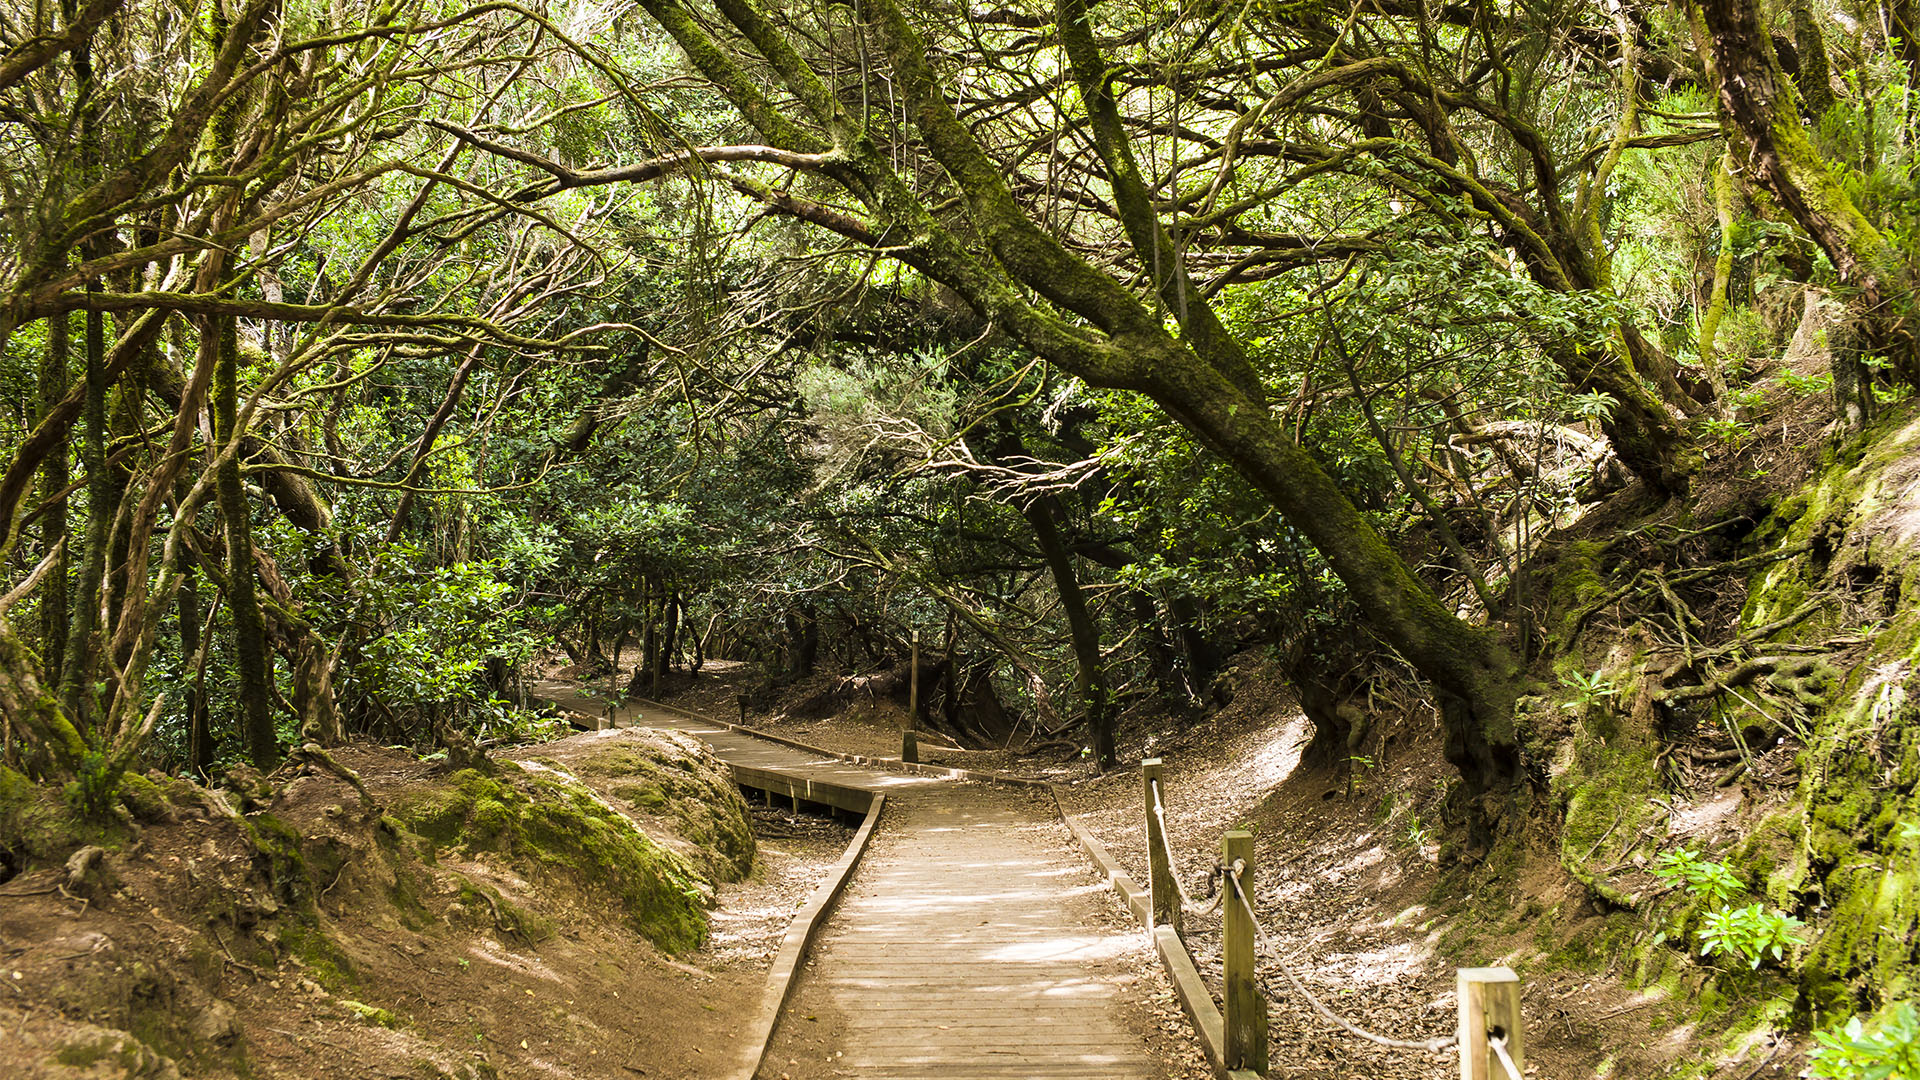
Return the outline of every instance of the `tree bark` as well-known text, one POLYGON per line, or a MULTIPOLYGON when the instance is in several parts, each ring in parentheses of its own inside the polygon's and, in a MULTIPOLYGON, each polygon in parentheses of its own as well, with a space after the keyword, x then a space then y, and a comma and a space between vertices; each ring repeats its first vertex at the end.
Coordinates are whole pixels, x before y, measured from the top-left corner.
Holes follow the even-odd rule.
POLYGON ((86 381, 81 451, 88 501, 83 547, 79 555, 79 571, 68 626, 59 694, 62 710, 83 733, 91 727, 95 709, 92 684, 99 661, 94 639, 100 628, 101 592, 112 523, 117 506, 106 455, 108 377, 104 368, 104 328, 101 318, 88 316, 84 340, 86 381))
POLYGON ((181 660, 181 680, 185 685, 184 709, 188 718, 188 766, 194 775, 204 778, 209 775, 215 757, 204 692, 204 677, 188 670, 188 664, 198 665, 201 655, 201 611, 198 583, 191 553, 184 544, 177 548, 175 566, 181 578, 176 605, 181 660))
MULTIPOLYGON (((242 479, 240 458, 237 447, 216 468, 216 496, 224 522, 227 560, 227 601, 233 625, 241 731, 252 763, 264 773, 278 765, 280 753, 272 717, 271 663, 267 652, 266 630, 258 599, 249 505, 242 479)), ((224 448, 243 436, 236 430, 238 347, 235 319, 216 315, 202 327, 202 347, 217 350, 211 398, 215 443, 224 448)))
POLYGON ((1711 65, 1718 90, 1721 119, 1734 151, 1732 157, 1750 180, 1772 195, 1827 255, 1840 279, 1853 293, 1851 307, 1866 336, 1869 350, 1886 357, 1903 380, 1920 386, 1920 350, 1916 349, 1912 292, 1915 283, 1900 256, 1849 195, 1833 164, 1815 147, 1803 124, 1799 95, 1783 72, 1755 0, 1691 0, 1689 7, 1696 36, 1711 65))
MULTIPOLYGON (((63 548, 42 585, 41 614, 42 661, 45 680, 56 687, 61 683, 69 621, 69 551, 63 548)), ((69 378, 70 331, 68 315, 48 318, 48 343, 39 374, 39 406, 35 424, 45 422, 59 401, 66 395, 69 378)), ((57 450, 48 454, 41 466, 42 489, 51 496, 65 490, 71 475, 64 439, 57 450)), ((64 496, 57 498, 44 514, 42 533, 44 546, 50 551, 68 539, 68 501, 64 496)))
POLYGON ((1041 551, 1051 574, 1068 624, 1071 643, 1076 662, 1075 692, 1098 764, 1103 771, 1117 765, 1112 701, 1101 652, 1099 627, 1091 613, 1075 572, 1072 555, 1062 539, 1053 496, 1040 496, 1021 509, 1033 529, 1041 551))

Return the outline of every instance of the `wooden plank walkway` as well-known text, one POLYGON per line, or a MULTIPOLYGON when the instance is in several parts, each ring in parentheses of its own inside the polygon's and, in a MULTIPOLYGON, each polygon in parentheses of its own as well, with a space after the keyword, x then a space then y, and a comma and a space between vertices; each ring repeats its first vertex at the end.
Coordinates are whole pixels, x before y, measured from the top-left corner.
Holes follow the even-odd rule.
POLYGON ((1137 945, 1099 917, 1103 898, 1047 802, 1029 793, 852 765, 726 729, 691 714, 650 706, 620 710, 619 726, 671 727, 701 737, 727 762, 886 792, 889 801, 880 831, 816 946, 761 1076, 812 1078, 1024 1080, 1148 1080, 1165 1075, 1125 1017, 1131 978, 1119 955, 1137 945))
POLYGON ((890 803, 883 827, 816 947, 790 1014, 815 1015, 816 1021, 786 1019, 776 1037, 766 1076, 892 1078, 1092 1078, 1143 1080, 1163 1074, 1123 1017, 1126 968, 1116 957, 1134 944, 1102 924, 1094 907, 1104 902, 1083 863, 1070 852, 1049 805, 1028 794, 969 783, 948 782, 890 803), (814 1025, 838 1032, 839 1047, 807 1036, 814 1025))

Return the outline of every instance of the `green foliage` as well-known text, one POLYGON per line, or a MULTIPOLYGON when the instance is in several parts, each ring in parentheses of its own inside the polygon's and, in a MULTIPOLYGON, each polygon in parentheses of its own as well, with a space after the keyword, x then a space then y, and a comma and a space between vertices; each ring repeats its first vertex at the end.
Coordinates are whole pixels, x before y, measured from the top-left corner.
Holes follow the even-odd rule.
POLYGON ((110 769, 106 756, 94 751, 88 751, 77 766, 75 779, 67 784, 63 793, 68 804, 75 814, 84 820, 98 822, 108 820, 119 805, 118 793, 119 772, 110 769))
POLYGON ((1856 1015, 1836 1027, 1815 1033, 1817 1044, 1810 1056, 1809 1075, 1827 1080, 1915 1080, 1920 1077, 1920 1018, 1911 1002, 1899 1002, 1886 1009, 1874 1024, 1867 1025, 1856 1015))
POLYGON ((1806 924, 1792 916, 1769 908, 1758 902, 1739 908, 1724 906, 1705 915, 1700 933, 1702 955, 1722 955, 1747 960, 1752 968, 1758 968, 1769 956, 1777 962, 1783 959, 1785 950, 1801 943, 1800 928, 1806 924))
POLYGON ((1664 852, 1656 859, 1652 872, 1657 878, 1670 885, 1681 884, 1693 895, 1702 897, 1714 904, 1723 904, 1734 896, 1745 891, 1745 887, 1724 863, 1702 859, 1697 849, 1688 849, 1664 852))
POLYGON ((1777 378, 1780 384, 1790 392, 1798 396, 1829 395, 1832 389, 1832 372, 1821 372, 1810 375, 1800 375, 1791 371, 1783 371, 1777 378))
POLYGON ((532 656, 540 641, 516 617, 507 601, 513 587, 498 577, 501 562, 433 564, 409 544, 395 544, 377 561, 363 586, 363 611, 381 622, 387 630, 367 643, 353 671, 353 688, 374 695, 394 709, 448 708, 475 723, 481 734, 496 737, 506 732, 535 733, 534 721, 518 716, 496 697, 481 677, 491 658, 515 665, 532 656))
POLYGON ((1572 700, 1563 704, 1563 708, 1571 710, 1589 710, 1603 705, 1610 699, 1618 695, 1619 689, 1608 676, 1601 672, 1588 673, 1575 671, 1561 675, 1560 682, 1572 695, 1572 700))
POLYGON ((1617 399, 1610 394, 1603 391, 1595 391, 1571 396, 1569 400, 1570 409, 1573 414, 1583 419, 1594 420, 1605 420, 1611 418, 1619 403, 1617 399))

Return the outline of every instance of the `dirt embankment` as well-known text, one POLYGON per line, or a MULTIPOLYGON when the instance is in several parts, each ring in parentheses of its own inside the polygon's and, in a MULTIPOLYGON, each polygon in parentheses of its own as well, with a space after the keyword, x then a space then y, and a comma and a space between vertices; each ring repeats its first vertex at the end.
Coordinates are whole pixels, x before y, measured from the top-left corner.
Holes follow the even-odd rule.
POLYGON ((736 1045, 736 1017, 749 1014, 791 912, 845 845, 844 829, 824 823, 770 817, 749 827, 748 810, 700 745, 670 732, 622 731, 545 743, 483 773, 447 774, 403 751, 352 746, 335 757, 365 782, 366 797, 325 768, 271 787, 250 779, 217 791, 156 777, 129 787, 125 820, 90 833, 61 825, 60 807, 13 775, 0 778, 0 839, 14 868, 0 890, 0 1073, 12 1077, 487 1077, 709 1077, 736 1045), (85 868, 70 874, 67 855, 86 846, 85 868))

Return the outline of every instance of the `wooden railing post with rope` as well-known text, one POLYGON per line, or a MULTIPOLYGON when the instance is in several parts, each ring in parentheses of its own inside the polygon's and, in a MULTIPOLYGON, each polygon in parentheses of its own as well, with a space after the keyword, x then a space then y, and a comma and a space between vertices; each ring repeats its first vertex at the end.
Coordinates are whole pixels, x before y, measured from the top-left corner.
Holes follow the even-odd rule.
POLYGON ((1165 830, 1165 812, 1160 794, 1162 761, 1158 757, 1143 759, 1142 771, 1145 826, 1150 866, 1149 881, 1150 913, 1149 932, 1154 926, 1168 925, 1178 933, 1182 928, 1182 900, 1165 830))
POLYGON ((1243 829, 1226 832, 1222 842, 1222 865, 1227 868, 1229 887, 1238 891, 1243 902, 1226 904, 1223 929, 1224 980, 1223 1011, 1227 1068, 1248 1069, 1264 1075, 1268 1068, 1268 1031, 1267 1002, 1258 978, 1256 944, 1257 927, 1250 904, 1244 901, 1252 882, 1253 835, 1243 829))
POLYGON ((1462 1080, 1520 1080, 1524 1075, 1524 1046, 1519 977, 1508 967, 1458 969, 1457 978, 1459 1013, 1459 1042, 1462 1080))
POLYGON ((1437 1055, 1458 1047, 1462 1080, 1524 1080, 1524 1044, 1518 975, 1505 967, 1457 969, 1459 1024, 1455 1036, 1413 1040, 1391 1038, 1361 1028, 1332 1010, 1292 970, 1273 955, 1272 942, 1255 911, 1252 889, 1254 849, 1252 833, 1234 829, 1223 836, 1221 859, 1208 880, 1221 883, 1211 903, 1202 907, 1186 893, 1169 843, 1160 758, 1142 760, 1144 815, 1150 870, 1150 925, 1180 930, 1184 914, 1202 918, 1222 909, 1223 1001, 1208 1053, 1219 1073, 1240 1076, 1243 1070, 1264 1074, 1268 1065, 1267 993, 1261 977, 1260 946, 1269 947, 1265 967, 1332 1027, 1382 1047, 1437 1055))

